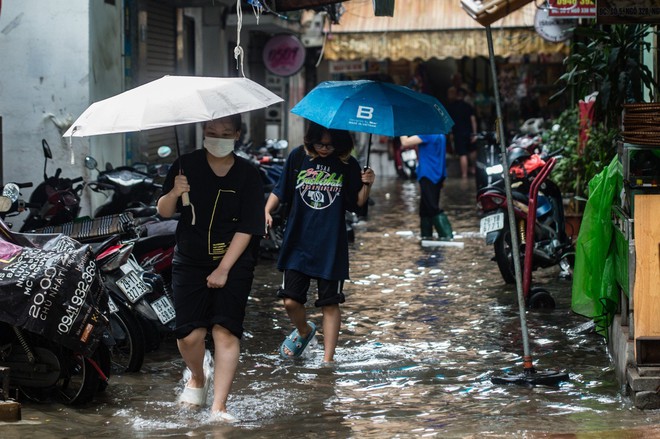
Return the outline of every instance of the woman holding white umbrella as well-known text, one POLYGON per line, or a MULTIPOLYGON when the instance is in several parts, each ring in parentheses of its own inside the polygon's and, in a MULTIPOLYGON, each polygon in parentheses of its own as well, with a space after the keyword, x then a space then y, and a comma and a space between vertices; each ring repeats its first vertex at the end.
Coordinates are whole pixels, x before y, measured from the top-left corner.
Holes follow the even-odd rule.
POLYGON ((205 406, 209 384, 213 375, 214 398, 211 408, 212 420, 232 422, 236 419, 227 412, 226 404, 238 363, 245 310, 252 283, 258 242, 265 229, 263 210, 264 193, 258 170, 248 162, 233 153, 235 142, 239 137, 241 126, 240 114, 206 122, 204 129, 204 148, 182 156, 173 165, 163 185, 163 195, 158 202, 159 215, 170 218, 178 210, 181 214, 176 233, 177 244, 173 261, 172 284, 175 299, 177 344, 191 376, 178 400, 187 405, 200 407, 205 406), (214 346, 214 372, 204 365, 206 334, 211 330, 214 346), (190 205, 185 207, 180 198, 189 192, 190 205))

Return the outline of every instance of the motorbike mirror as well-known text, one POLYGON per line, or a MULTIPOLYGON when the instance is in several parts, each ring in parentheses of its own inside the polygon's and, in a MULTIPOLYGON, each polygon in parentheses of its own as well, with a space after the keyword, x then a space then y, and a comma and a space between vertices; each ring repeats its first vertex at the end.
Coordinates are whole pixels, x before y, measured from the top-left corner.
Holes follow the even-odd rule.
POLYGON ((163 165, 158 167, 157 171, 157 175, 160 177, 166 177, 169 170, 171 166, 170 164, 165 164, 163 165))
POLYGON ((274 145, 274 148, 279 150, 283 150, 287 148, 288 148, 288 141, 283 139, 282 140, 278 140, 274 145))
POLYGON ((48 143, 47 143, 46 139, 42 139, 42 147, 45 159, 52 159, 52 153, 48 143))
POLYGON ((163 158, 167 157, 171 154, 172 150, 169 146, 165 145, 161 146, 160 146, 157 151, 157 155, 161 158, 163 158))
POLYGON ((12 203, 11 199, 5 196, 0 196, 0 213, 4 213, 9 211, 10 210, 13 203, 12 203))
POLYGON ((44 180, 47 180, 47 167, 48 159, 52 159, 52 153, 48 143, 47 143, 46 139, 42 139, 42 148, 45 159, 44 162, 44 180))
POLYGON ((97 161, 92 157, 90 156, 86 156, 84 162, 84 166, 88 169, 92 170, 96 169, 97 165, 97 161))
POLYGON ((12 202, 10 203, 16 202, 19 198, 20 194, 20 190, 18 185, 14 183, 7 183, 4 187, 2 192, 2 196, 7 198, 12 202))

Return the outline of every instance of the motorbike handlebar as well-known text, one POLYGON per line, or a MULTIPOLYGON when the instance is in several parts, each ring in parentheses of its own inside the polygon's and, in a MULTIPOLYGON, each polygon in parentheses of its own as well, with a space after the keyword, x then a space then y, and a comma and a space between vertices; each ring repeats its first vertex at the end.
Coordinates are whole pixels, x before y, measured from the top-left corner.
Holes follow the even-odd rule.
POLYGON ((33 185, 33 183, 31 182, 28 182, 24 183, 14 183, 20 188, 25 188, 32 187, 33 185))

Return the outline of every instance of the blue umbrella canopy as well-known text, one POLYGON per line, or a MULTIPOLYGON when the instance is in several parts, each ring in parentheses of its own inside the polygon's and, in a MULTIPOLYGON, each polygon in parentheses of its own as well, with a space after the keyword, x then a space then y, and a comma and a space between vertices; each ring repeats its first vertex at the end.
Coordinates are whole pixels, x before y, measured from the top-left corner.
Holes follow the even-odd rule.
POLYGON ((327 81, 319 84, 294 106, 291 112, 328 128, 340 129, 389 136, 428 134, 447 134, 455 124, 444 107, 435 97, 417 92, 405 87, 389 83, 367 80, 355 81, 327 81))

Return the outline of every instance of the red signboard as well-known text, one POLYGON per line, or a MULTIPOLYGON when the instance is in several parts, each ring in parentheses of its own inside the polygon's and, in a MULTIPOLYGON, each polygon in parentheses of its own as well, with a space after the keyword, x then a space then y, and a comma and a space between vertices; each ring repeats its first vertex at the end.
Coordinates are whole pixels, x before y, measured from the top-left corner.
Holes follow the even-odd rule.
POLYGON ((548 0, 549 8, 549 17, 562 17, 567 18, 572 17, 576 18, 585 17, 596 17, 596 0, 548 0))
POLYGON ((280 34, 269 39, 263 50, 263 60, 266 67, 271 73, 280 76, 290 76, 298 72, 304 64, 306 55, 305 48, 301 42, 295 35, 285 34, 280 34))

